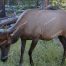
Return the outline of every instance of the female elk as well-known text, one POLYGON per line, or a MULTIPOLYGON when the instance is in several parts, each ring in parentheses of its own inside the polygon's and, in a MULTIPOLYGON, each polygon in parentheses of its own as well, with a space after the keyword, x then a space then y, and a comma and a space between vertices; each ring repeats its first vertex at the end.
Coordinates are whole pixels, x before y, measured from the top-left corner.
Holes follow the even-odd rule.
POLYGON ((15 37, 16 39, 16 37, 19 38, 20 36, 22 44, 21 48, 21 52, 20 65, 21 66, 23 59, 23 55, 26 42, 26 40, 32 40, 32 42, 29 52, 30 59, 30 63, 33 64, 32 56, 30 55, 32 55, 32 51, 33 51, 39 39, 44 40, 50 40, 56 37, 58 37, 60 40, 62 44, 64 49, 64 53, 62 61, 62 64, 65 58, 66 52, 65 54, 66 50, 65 45, 66 47, 65 43, 66 37, 65 39, 66 35, 66 31, 65 26, 66 28, 66 21, 65 23, 66 19, 66 12, 62 10, 53 10, 55 11, 51 10, 27 10, 25 14, 20 16, 15 25, 15 26, 9 29, 8 28, 6 32, 3 31, 3 29, 0 33, 1 34, 7 33, 11 34, 11 38, 15 37))

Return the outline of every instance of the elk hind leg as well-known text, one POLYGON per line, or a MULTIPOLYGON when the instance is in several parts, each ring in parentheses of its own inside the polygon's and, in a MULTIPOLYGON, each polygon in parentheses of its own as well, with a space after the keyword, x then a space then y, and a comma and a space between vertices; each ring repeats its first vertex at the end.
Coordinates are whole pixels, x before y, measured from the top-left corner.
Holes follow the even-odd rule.
POLYGON ((26 40, 22 40, 21 38, 21 54, 20 59, 19 66, 23 66, 23 56, 25 48, 26 42, 26 40))
POLYGON ((59 36, 59 40, 60 40, 63 46, 64 50, 63 56, 61 64, 63 65, 65 61, 66 53, 66 38, 62 36, 59 36))

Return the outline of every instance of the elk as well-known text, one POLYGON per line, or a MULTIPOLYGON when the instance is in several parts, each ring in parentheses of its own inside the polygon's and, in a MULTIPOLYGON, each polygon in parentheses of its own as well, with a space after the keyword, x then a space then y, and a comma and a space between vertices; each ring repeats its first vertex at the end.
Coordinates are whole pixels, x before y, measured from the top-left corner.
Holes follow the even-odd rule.
POLYGON ((22 65, 23 57, 23 55, 26 43, 26 40, 32 40, 31 46, 28 53, 29 53, 30 63, 32 66, 33 64, 32 55, 32 51, 33 51, 39 39, 44 40, 48 40, 46 41, 50 40, 54 39, 52 38, 58 37, 58 38, 62 44, 64 49, 64 55, 63 53, 62 64, 64 62, 66 54, 66 43, 65 45, 66 41, 65 43, 66 39, 66 21, 65 23, 66 19, 66 12, 63 10, 26 10, 24 14, 21 14, 17 21, 16 20, 16 24, 12 27, 8 29, 5 31, 3 30, 5 29, 0 29, 1 30, 0 33, 1 36, 4 34, 8 33, 10 38, 10 42, 11 44, 14 37, 14 39, 17 38, 21 38, 21 45, 22 43, 21 48, 21 53, 20 62, 20 66, 22 65))

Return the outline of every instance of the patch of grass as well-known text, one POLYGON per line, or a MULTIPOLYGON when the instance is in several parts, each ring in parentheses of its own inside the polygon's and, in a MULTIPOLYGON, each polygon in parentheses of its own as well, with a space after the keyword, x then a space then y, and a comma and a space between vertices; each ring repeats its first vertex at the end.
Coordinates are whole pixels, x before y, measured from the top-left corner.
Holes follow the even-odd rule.
MULTIPOLYGON (((33 52, 32 57, 33 57, 34 65, 35 66, 60 66, 61 61, 63 53, 63 49, 62 46, 61 46, 58 44, 52 41, 47 41, 49 42, 43 41, 40 40, 37 45, 33 52)), ((5 63, 4 63, 0 61, 0 66, 18 66, 20 57, 20 42, 19 40, 16 44, 12 45, 11 46, 10 52, 8 52, 12 55, 10 55, 7 62, 5 63)), ((24 63, 23 61, 24 66, 30 66, 29 60, 28 51, 30 47, 31 43, 31 41, 27 41, 27 42, 24 54, 24 63)), ((66 66, 66 61, 64 65, 65 66, 66 66)))

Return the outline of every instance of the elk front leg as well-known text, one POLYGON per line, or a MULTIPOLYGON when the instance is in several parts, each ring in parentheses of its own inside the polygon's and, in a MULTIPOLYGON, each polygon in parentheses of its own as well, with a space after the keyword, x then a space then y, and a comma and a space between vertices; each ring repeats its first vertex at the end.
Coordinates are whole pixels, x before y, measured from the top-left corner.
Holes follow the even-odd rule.
POLYGON ((23 66, 23 56, 25 48, 26 42, 26 40, 22 40, 21 38, 21 54, 20 59, 19 66, 23 66))

